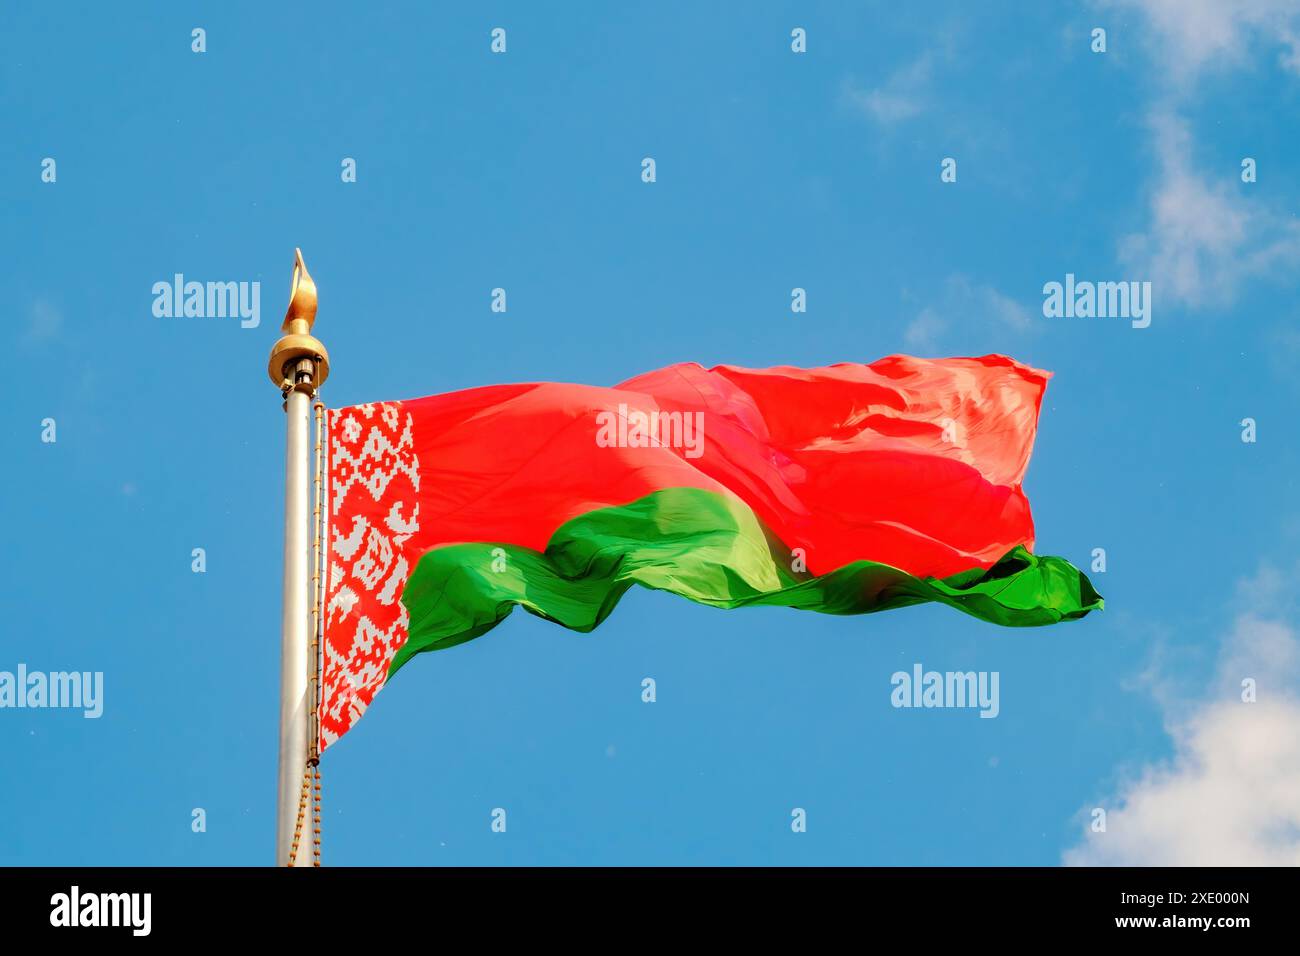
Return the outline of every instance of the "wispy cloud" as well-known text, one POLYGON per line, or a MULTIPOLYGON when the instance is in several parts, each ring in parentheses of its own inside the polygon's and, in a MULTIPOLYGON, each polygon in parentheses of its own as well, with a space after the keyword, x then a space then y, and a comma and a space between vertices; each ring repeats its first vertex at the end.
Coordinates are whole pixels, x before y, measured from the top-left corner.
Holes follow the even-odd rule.
POLYGON ((932 307, 926 306, 917 315, 904 329, 903 339, 908 349, 914 351, 934 348, 945 330, 949 325, 932 307))
POLYGON ((28 312, 27 323, 23 335, 24 342, 28 344, 37 344, 49 341, 57 337, 63 322, 62 313, 50 303, 42 299, 34 302, 28 312))
POLYGON ((1194 307, 1230 305, 1247 280, 1288 277, 1300 261, 1300 225, 1293 219, 1242 196, 1234 171, 1207 177, 1194 166, 1195 138, 1182 114, 1202 75, 1254 67, 1273 49, 1282 68, 1300 74, 1300 6, 1291 0, 1103 0, 1100 7, 1137 10, 1146 20, 1145 42, 1159 69, 1158 93, 1148 122, 1157 168, 1153 178, 1149 223, 1143 231, 1121 238, 1118 252, 1126 265, 1150 277, 1163 300, 1194 307))
POLYGON ((1063 862, 1074 865, 1300 865, 1300 692, 1300 638, 1293 623, 1295 609, 1286 598, 1285 576, 1268 567, 1240 587, 1244 607, 1221 645, 1215 680, 1207 694, 1190 700, 1173 693, 1166 681, 1154 683, 1176 751, 1170 760, 1140 768, 1112 799, 1101 803, 1107 812, 1105 832, 1089 832, 1082 842, 1065 853, 1063 862), (1257 683, 1257 701, 1244 703, 1242 682, 1249 678, 1257 683))
POLYGON ((1150 202, 1150 222, 1145 231, 1122 238, 1118 253, 1127 266, 1154 281, 1163 299, 1195 306, 1229 304, 1244 281, 1300 266, 1300 222, 1281 216, 1256 203, 1241 198, 1225 176, 1213 182, 1197 172, 1192 161, 1193 144, 1186 122, 1170 112, 1161 112, 1150 120, 1158 166, 1154 190, 1150 202))
POLYGON ((892 124, 918 116, 929 106, 933 56, 929 53, 924 53, 914 61, 891 74, 884 84, 870 89, 860 88, 847 81, 845 88, 845 98, 854 107, 875 121, 882 124, 892 124))
POLYGON ((995 327, 1025 332, 1032 326, 1032 315, 1024 306, 992 287, 971 282, 966 276, 952 275, 945 281, 941 295, 937 301, 925 304, 903 331, 905 345, 912 350, 936 348, 947 331, 954 327, 995 327))

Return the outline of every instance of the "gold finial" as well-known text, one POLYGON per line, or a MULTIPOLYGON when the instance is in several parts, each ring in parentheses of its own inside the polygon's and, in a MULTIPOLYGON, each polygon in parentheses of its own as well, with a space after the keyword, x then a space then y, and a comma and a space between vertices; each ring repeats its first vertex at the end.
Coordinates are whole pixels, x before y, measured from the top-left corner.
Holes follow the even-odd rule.
POLYGON ((308 271, 300 249, 295 247, 295 260, 289 305, 280 330, 287 333, 305 334, 309 333, 314 322, 317 309, 317 293, 316 286, 308 271))
POLYGON ((284 392, 298 387, 312 393, 324 383, 329 373, 329 356, 322 343, 311 332, 317 309, 317 288, 308 271, 300 249, 296 249, 290 300, 281 329, 286 334, 277 341, 272 349, 268 369, 269 376, 284 392), (313 371, 308 381, 299 381, 296 372, 290 368, 304 361, 312 361, 313 371))

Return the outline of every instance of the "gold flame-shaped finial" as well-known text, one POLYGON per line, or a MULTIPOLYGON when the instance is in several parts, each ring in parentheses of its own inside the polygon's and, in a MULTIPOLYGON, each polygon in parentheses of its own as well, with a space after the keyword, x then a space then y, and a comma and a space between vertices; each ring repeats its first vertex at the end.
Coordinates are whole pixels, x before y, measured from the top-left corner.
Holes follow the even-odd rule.
POLYGON ((292 280, 291 294, 285 318, 280 331, 297 334, 307 334, 311 329, 314 322, 317 309, 317 289, 304 261, 300 248, 295 248, 295 262, 292 280))
POLYGON ((317 288, 308 271, 300 249, 296 249, 290 300, 281 329, 285 334, 273 346, 268 366, 268 375, 282 390, 301 389, 315 395, 315 390, 324 383, 329 373, 329 357, 323 345, 311 332, 317 309, 317 288), (303 362, 311 362, 310 372, 303 366, 303 362))

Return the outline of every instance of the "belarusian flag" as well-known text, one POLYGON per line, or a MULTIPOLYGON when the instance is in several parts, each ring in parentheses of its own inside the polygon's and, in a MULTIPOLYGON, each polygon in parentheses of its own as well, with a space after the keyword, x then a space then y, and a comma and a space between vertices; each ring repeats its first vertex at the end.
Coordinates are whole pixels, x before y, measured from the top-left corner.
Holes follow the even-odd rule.
POLYGON ((425 398, 346 407, 329 412, 327 578, 320 727, 323 747, 347 732, 387 680, 416 654, 462 643, 486 633, 518 606, 576 631, 590 631, 612 612, 624 590, 636 583, 720 608, 769 605, 840 614, 867 613, 934 600, 1001 625, 1042 625, 1080 617, 1103 604, 1086 576, 1063 559, 1034 555, 1031 510, 1022 489, 1048 373, 992 355, 938 360, 892 356, 868 365, 844 364, 814 369, 671 366, 609 388, 556 383, 496 385, 425 398))

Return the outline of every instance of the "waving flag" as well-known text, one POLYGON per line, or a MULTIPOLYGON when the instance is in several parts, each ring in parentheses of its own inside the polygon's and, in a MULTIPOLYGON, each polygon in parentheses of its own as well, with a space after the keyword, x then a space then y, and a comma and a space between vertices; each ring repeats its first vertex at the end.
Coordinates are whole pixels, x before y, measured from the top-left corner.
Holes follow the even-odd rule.
POLYGON ((576 631, 590 631, 609 615, 626 589, 635 583, 724 609, 758 604, 852 615, 935 601, 1001 626, 1043 625, 1080 617, 1103 604, 1086 576, 1063 559, 1033 555, 1034 527, 1022 486, 1048 373, 992 355, 938 360, 891 356, 869 365, 843 364, 819 369, 670 366, 609 388, 551 383, 491 386, 424 398, 347 407, 329 412, 327 577, 320 719, 322 748, 348 731, 386 681, 414 655, 483 636, 517 606, 576 631))

